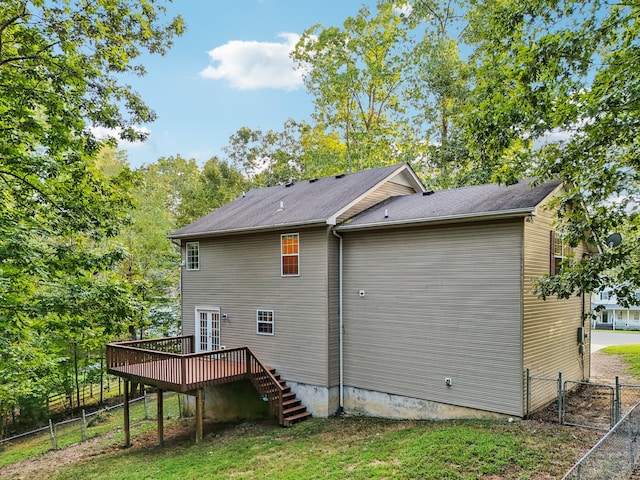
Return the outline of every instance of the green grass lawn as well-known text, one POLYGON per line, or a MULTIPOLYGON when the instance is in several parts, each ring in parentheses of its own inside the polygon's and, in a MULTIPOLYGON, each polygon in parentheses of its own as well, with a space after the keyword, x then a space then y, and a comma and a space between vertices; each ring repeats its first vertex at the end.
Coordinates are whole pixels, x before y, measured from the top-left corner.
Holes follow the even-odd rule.
POLYGON ((622 346, 611 346, 603 348, 601 351, 608 354, 612 354, 621 355, 626 363, 629 365, 629 373, 637 377, 640 377, 640 345, 624 345, 622 346))
MULTIPOLYGON (((44 453, 52 449, 51 437, 47 430, 39 434, 25 437, 23 440, 0 446, 0 468, 44 453)), ((122 443, 123 410, 120 408, 87 417, 87 438, 91 438, 111 432, 117 432, 113 440, 122 443)), ((155 397, 150 397, 147 410, 149 418, 145 418, 145 409, 143 400, 131 404, 130 414, 132 435, 141 433, 156 427, 156 408, 155 397)), ((81 442, 82 438, 81 421, 77 421, 61 425, 56 428, 56 436, 58 449, 81 442)), ((174 418, 179 416, 178 403, 178 395, 170 395, 165 398, 164 405, 164 415, 174 418)))
MULTIPOLYGON (((334 479, 413 478, 436 479, 512 478, 522 480, 536 477, 541 472, 549 472, 550 478, 560 477, 579 456, 575 451, 567 452, 566 445, 576 443, 569 429, 545 428, 534 422, 456 421, 399 421, 360 417, 313 419, 290 428, 282 428, 272 422, 263 422, 228 425, 209 424, 205 439, 197 446, 192 440, 192 422, 187 422, 189 437, 177 435, 162 448, 140 441, 145 434, 136 432, 131 449, 111 448, 102 450, 100 455, 82 459, 72 464, 60 467, 54 465, 41 476, 32 475, 28 478, 88 479, 175 479, 196 478, 219 479, 334 479)), ((156 432, 147 432, 146 439, 153 438, 156 432)), ((582 445, 584 452, 591 445, 582 445)))

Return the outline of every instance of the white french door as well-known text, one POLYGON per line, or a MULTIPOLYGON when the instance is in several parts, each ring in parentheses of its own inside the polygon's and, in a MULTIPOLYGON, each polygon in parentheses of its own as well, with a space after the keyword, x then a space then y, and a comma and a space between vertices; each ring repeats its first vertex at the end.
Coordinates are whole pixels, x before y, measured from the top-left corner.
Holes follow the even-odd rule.
POLYGON ((220 309, 197 308, 196 311, 195 340, 196 338, 196 352, 208 351, 213 350, 218 350, 220 346, 220 309))

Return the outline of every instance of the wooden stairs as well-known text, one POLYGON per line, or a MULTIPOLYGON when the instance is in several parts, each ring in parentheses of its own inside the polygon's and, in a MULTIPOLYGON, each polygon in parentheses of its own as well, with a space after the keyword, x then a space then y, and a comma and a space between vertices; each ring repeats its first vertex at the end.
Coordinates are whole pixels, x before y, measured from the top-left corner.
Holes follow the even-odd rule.
POLYGON ((277 373, 275 368, 268 367, 269 372, 273 375, 283 388, 283 426, 287 427, 305 420, 311 417, 311 413, 307 411, 307 409, 297 397, 295 393, 291 391, 291 388, 286 385, 286 381, 277 373))

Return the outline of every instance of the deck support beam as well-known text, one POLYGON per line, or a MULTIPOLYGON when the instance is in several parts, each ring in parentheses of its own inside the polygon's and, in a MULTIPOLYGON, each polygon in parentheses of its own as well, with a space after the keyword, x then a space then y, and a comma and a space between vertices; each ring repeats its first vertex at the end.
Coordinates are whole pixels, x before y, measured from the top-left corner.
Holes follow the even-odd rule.
POLYGON ((195 439, 196 443, 201 443, 203 436, 203 391, 201 387, 196 390, 196 430, 195 439))
POLYGON ((124 401, 123 405, 124 409, 123 413, 124 421, 124 435, 125 439, 124 444, 125 448, 131 447, 130 425, 129 392, 130 382, 125 377, 124 382, 124 401))
POLYGON ((163 411, 163 395, 164 391, 161 389, 157 389, 157 410, 158 432, 158 441, 160 446, 163 446, 164 442, 163 427, 163 420, 164 416, 163 411))

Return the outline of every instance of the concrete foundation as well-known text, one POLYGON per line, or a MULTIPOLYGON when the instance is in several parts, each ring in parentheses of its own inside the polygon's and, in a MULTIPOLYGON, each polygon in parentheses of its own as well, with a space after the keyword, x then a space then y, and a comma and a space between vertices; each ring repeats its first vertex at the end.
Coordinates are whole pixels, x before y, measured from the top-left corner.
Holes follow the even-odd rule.
POLYGON ((344 387, 344 411, 349 414, 397 419, 493 419, 508 418, 508 415, 501 414, 425 400, 350 387, 344 387))
MULTIPOLYGON (((204 417, 216 421, 229 421, 270 418, 273 416, 270 411, 268 405, 259 395, 249 380, 235 382, 206 388, 203 393, 204 401, 204 417)), ((187 415, 195 415, 195 396, 185 395, 184 410, 187 415)))
POLYGON ((291 387, 292 391, 313 416, 324 418, 336 413, 339 407, 339 390, 338 386, 330 388, 293 382, 287 381, 287 386, 291 387))

